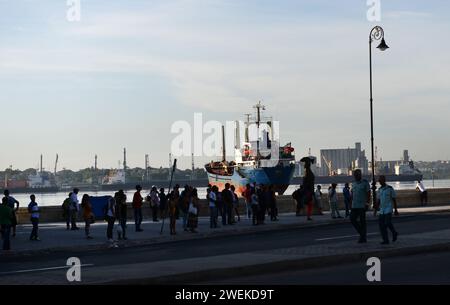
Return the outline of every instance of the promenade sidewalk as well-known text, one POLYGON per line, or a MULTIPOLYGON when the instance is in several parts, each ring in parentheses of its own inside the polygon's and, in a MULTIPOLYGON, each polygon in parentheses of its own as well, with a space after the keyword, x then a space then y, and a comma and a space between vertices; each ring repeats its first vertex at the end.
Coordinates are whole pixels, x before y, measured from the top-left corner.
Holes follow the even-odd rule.
MULTIPOLYGON (((164 225, 163 234, 160 234, 161 222, 143 221, 143 232, 135 232, 134 222, 128 221, 127 241, 118 241, 119 247, 126 247, 199 238, 205 238, 217 236, 224 236, 252 232, 262 232, 266 230, 272 230, 286 228, 295 228, 305 226, 309 227, 344 222, 349 222, 349 219, 331 219, 330 214, 326 213, 322 216, 314 216, 312 221, 307 221, 305 216, 297 217, 292 213, 280 214, 279 221, 272 223, 267 216, 265 225, 252 226, 251 220, 241 216, 241 221, 233 225, 222 226, 216 229, 209 229, 209 220, 206 216, 199 219, 198 233, 184 232, 182 228, 182 220, 177 220, 177 235, 173 236, 169 235, 168 221, 164 225)), ((99 221, 91 226, 91 234, 95 239, 86 240, 84 230, 84 224, 80 222, 78 231, 67 231, 65 223, 49 223, 41 224, 39 230, 40 241, 30 241, 29 237, 31 230, 31 225, 18 225, 17 234, 11 241, 12 249, 9 253, 1 252, 1 255, 17 255, 22 254, 26 255, 39 254, 43 252, 79 250, 90 250, 108 248, 109 244, 106 238, 106 222, 99 221)), ((399 209, 402 218, 419 213, 428 213, 450 211, 450 206, 440 206, 438 207, 408 208, 399 209)), ((368 212, 367 216, 368 220, 374 219, 372 212, 368 212)), ((116 239, 118 226, 116 221, 114 233, 116 239)))

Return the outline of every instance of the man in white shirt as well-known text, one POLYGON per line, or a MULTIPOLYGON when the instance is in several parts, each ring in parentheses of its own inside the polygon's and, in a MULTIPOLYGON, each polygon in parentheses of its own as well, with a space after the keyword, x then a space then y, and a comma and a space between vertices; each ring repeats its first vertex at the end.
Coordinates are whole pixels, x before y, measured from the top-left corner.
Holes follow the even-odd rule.
POLYGON ((428 195, 427 190, 424 185, 422 181, 420 180, 418 180, 416 187, 416 188, 420 193, 420 195, 421 205, 424 206, 428 204, 428 195))
POLYGON ((79 203, 78 196, 79 190, 78 188, 74 188, 70 198, 70 206, 69 206, 71 225, 71 230, 79 230, 79 229, 76 224, 78 215, 79 207, 79 203))

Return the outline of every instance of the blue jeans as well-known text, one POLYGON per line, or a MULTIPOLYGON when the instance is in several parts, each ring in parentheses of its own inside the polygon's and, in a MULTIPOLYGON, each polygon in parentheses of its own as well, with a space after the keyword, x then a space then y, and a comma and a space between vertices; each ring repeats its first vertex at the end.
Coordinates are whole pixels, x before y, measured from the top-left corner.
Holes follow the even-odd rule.
POLYGON ((217 228, 217 219, 218 215, 217 208, 215 207, 210 207, 210 228, 217 228))
POLYGON ((1 225, 1 233, 3 240, 3 250, 10 250, 10 240, 11 226, 9 225, 1 225))
POLYGON ((389 242, 388 233, 388 228, 394 236, 395 235, 398 234, 397 233, 392 223, 392 213, 388 213, 390 214, 379 214, 379 227, 382 238, 384 242, 389 242))
POLYGON ((351 222, 354 227, 360 236, 360 240, 366 240, 367 236, 366 214, 366 212, 365 208, 352 208, 350 216, 351 222))
POLYGON ((39 218, 32 218, 30 219, 33 227, 32 230, 30 237, 30 239, 33 239, 38 238, 38 230, 39 218))
POLYGON ((350 200, 348 199, 344 199, 345 208, 346 214, 346 216, 350 215, 350 200))
POLYGON ((141 224, 143 219, 142 212, 142 208, 134 208, 134 214, 135 224, 136 230, 142 229, 141 228, 141 224))
POLYGON ((180 211, 182 215, 182 219, 183 229, 187 230, 185 229, 187 229, 188 216, 188 212, 186 212, 182 210, 180 210, 180 211))

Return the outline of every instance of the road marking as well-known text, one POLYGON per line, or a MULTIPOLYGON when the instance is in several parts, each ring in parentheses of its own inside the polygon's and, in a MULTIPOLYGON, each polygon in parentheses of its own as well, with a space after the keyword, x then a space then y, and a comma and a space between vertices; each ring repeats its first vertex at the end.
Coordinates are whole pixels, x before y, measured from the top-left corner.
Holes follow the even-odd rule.
MULTIPOLYGON (((330 240, 343 239, 350 238, 359 237, 359 235, 346 235, 348 236, 343 236, 333 237, 327 238, 315 239, 315 241, 325 241, 330 240)), ((376 235, 379 233, 369 233, 366 235, 376 235)))
MULTIPOLYGON (((74 266, 60 266, 58 267, 51 267, 45 268, 31 269, 14 271, 2 272, 0 272, 0 276, 5 275, 17 274, 22 273, 28 273, 42 271, 56 270, 63 269, 67 269, 74 266)), ((94 266, 94 264, 83 264, 79 266, 82 267, 87 267, 94 266)))

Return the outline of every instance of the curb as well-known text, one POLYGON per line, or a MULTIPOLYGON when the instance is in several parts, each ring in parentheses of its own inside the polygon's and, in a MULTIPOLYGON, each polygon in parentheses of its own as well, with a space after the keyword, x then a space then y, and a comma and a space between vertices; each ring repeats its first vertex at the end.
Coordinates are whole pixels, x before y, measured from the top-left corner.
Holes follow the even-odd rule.
POLYGON ((375 256, 379 258, 384 258, 414 255, 424 253, 450 251, 450 242, 436 244, 387 250, 379 250, 364 252, 339 255, 321 256, 308 258, 292 259, 267 263, 227 268, 217 268, 206 270, 148 278, 99 282, 94 284, 119 285, 163 285, 196 284, 201 283, 206 284, 210 280, 233 278, 237 276, 251 276, 263 274, 277 273, 286 271, 319 268, 325 265, 329 266, 352 263, 360 261, 365 261, 370 257, 375 256))

